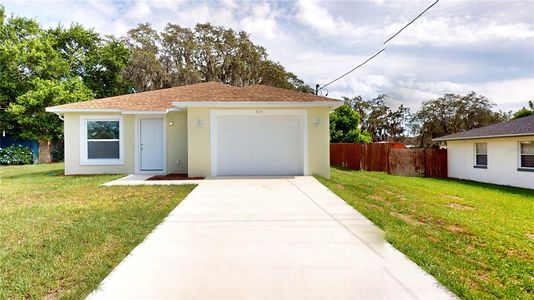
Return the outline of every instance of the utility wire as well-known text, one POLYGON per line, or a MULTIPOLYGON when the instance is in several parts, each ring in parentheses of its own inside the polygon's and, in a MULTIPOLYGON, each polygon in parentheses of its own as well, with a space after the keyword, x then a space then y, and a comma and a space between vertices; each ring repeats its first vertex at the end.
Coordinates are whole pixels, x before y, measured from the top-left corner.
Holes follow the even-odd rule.
POLYGON ((318 90, 321 90, 325 88, 325 87, 331 84, 349 74, 360 67, 364 65, 371 60, 380 54, 384 51, 385 51, 385 48, 382 48, 382 49, 369 58, 365 61, 339 77, 324 85, 318 90))
POLYGON ((414 22, 419 18, 427 11, 433 7, 433 6, 439 2, 439 0, 436 0, 433 4, 428 7, 423 11, 416 17, 411 21, 408 23, 396 33, 384 42, 384 44, 385 44, 391 40, 404 30, 406 28, 414 22))
MULTIPOLYGON (((383 52, 386 48, 384 47, 379 51, 369 58, 362 63, 335 79, 324 85, 320 87, 317 84, 316 93, 316 94, 327 86, 333 83, 351 73, 357 69, 361 67, 374 58, 383 52)), ((410 25, 414 22, 430 9, 436 4, 440 1, 436 0, 434 3, 429 6, 424 10, 416 17, 408 23, 393 35, 384 42, 384 45, 394 38, 410 25)))

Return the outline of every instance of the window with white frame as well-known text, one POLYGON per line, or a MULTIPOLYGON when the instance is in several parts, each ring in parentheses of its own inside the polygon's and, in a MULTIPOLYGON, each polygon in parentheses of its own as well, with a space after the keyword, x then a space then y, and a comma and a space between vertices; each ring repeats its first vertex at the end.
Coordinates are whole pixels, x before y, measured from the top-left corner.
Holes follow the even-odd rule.
POLYGON ((524 142, 520 142, 519 152, 520 156, 519 159, 520 168, 533 168, 534 170, 534 141, 522 141, 524 142))
POLYGON ((122 164, 122 117, 105 116, 101 117, 82 117, 81 122, 81 135, 80 156, 81 164, 101 165, 112 164, 122 164))
POLYGON ((475 143, 475 167, 487 167, 488 163, 487 147, 487 143, 475 143))

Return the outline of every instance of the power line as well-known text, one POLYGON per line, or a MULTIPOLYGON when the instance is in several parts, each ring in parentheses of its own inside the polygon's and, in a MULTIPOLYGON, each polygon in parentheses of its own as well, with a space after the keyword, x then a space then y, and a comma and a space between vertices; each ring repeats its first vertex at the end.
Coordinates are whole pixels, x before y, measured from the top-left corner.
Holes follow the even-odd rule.
POLYGON ((391 40, 404 30, 406 28, 414 22, 419 18, 427 11, 440 1, 438 0, 436 0, 433 4, 428 7, 423 11, 416 17, 411 21, 408 23, 396 33, 384 42, 384 44, 385 44, 391 40))
MULTIPOLYGON (((357 69, 361 67, 374 58, 383 52, 386 48, 384 47, 379 51, 369 58, 362 63, 337 78, 322 86, 320 88, 318 84, 317 83, 316 90, 316 94, 327 86, 333 83, 351 73, 357 69)), ((414 22, 430 9, 436 4, 440 1, 436 0, 434 3, 429 6, 424 10, 416 17, 408 23, 393 35, 384 42, 384 45, 394 38, 410 25, 414 22)))
POLYGON ((385 48, 382 48, 382 49, 366 60, 362 63, 352 69, 344 74, 335 79, 328 83, 322 86, 319 90, 320 90, 331 84, 349 74, 360 67, 364 65, 371 60, 380 54, 384 51, 385 51, 385 48))

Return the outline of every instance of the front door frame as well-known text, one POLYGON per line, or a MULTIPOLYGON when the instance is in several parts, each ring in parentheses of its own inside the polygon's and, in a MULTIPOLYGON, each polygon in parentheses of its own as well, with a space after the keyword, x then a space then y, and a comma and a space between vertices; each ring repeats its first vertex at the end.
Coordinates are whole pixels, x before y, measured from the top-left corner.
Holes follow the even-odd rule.
POLYGON ((167 124, 166 115, 160 114, 149 114, 145 115, 135 115, 135 136, 134 140, 135 156, 135 174, 152 174, 159 175, 166 174, 166 161, 167 163, 166 154, 166 144, 167 146, 166 137, 166 126, 167 124), (141 136, 140 138, 141 130, 141 119, 162 119, 162 127, 163 143, 162 147, 163 163, 163 171, 145 171, 141 170, 141 155, 140 150, 141 136))

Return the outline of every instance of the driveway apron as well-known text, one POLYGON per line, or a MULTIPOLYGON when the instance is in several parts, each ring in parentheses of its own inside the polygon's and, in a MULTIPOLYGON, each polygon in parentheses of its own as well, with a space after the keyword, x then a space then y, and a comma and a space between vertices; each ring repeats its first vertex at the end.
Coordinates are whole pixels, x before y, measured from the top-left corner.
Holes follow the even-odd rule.
POLYGON ((286 178, 219 179, 205 180, 139 245, 118 265, 88 298, 93 299, 319 299, 448 299, 455 297, 433 278, 384 240, 382 231, 312 177, 290 177, 286 178))

